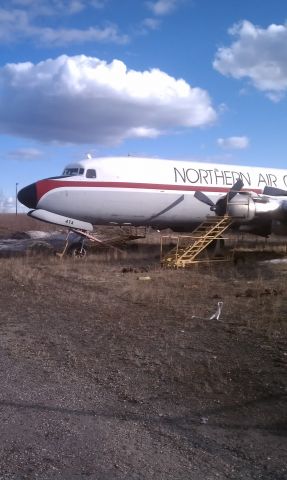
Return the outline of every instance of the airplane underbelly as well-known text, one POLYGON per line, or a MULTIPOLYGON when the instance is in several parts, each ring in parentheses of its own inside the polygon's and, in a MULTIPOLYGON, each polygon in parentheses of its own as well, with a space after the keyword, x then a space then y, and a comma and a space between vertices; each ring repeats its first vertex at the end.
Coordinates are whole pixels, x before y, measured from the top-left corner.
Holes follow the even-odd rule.
POLYGON ((141 225, 145 224, 161 226, 167 224, 179 225, 183 223, 198 221, 204 219, 209 212, 209 208, 205 205, 197 201, 193 196, 193 192, 152 191, 140 190, 133 191, 125 189, 114 189, 112 192, 110 189, 80 188, 56 189, 49 192, 40 199, 37 208, 50 210, 61 215, 72 216, 79 219, 84 219, 94 224, 105 224, 112 223, 119 224, 128 223, 141 225))

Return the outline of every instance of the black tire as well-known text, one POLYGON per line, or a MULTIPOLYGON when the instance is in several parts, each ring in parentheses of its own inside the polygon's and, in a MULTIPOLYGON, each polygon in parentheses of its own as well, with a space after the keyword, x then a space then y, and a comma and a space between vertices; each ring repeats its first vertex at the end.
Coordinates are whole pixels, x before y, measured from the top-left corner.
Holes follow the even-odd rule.
POLYGON ((82 247, 83 248, 76 248, 72 249, 71 254, 74 258, 78 258, 80 259, 85 258, 85 257, 87 253, 86 249, 82 247))
POLYGON ((80 259, 85 257, 87 253, 86 247, 85 249, 80 242, 76 244, 72 244, 68 249, 67 253, 71 256, 75 258, 79 258, 80 259))

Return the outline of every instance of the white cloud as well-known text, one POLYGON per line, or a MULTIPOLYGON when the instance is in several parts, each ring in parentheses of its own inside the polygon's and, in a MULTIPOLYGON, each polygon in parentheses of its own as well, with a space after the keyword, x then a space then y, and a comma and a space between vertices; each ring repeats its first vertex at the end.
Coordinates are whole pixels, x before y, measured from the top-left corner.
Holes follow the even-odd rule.
POLYGON ((55 59, 51 59, 35 64, 29 62, 14 64, 8 64, 0 70, 0 133, 12 134, 44 141, 55 141, 73 143, 115 144, 129 137, 153 137, 183 127, 188 128, 205 126, 215 121, 217 116, 207 92, 200 88, 191 86, 182 79, 176 79, 158 69, 143 71, 128 70, 125 64, 117 59, 109 63, 92 57, 80 56, 70 57, 63 55, 55 59))
POLYGON ((142 127, 133 127, 135 128, 131 128, 127 133, 127 136, 132 137, 136 137, 140 138, 140 137, 144 138, 148 137, 149 138, 154 138, 158 137, 161 133, 165 133, 154 128, 142 127))
MULTIPOLYGON (((14 214, 16 213, 16 196, 7 196, 1 189, 0 192, 0 212, 1 214, 5 213, 14 214)), ((25 207, 18 201, 17 204, 17 209, 18 213, 27 213, 28 209, 25 207)))
POLYGON ((165 15, 169 14, 173 11, 178 7, 179 3, 182 3, 182 0, 158 0, 154 2, 150 1, 147 2, 147 5, 153 13, 153 14, 158 15, 165 15))
POLYGON ((55 27, 53 22, 57 16, 63 18, 64 16, 77 14, 89 6, 96 8, 104 7, 104 2, 85 2, 78 0, 68 0, 70 1, 53 0, 48 4, 42 1, 26 0, 14 0, 14 4, 16 8, 0 8, 0 41, 5 42, 14 42, 26 40, 38 41, 38 44, 53 46, 87 42, 110 42, 119 44, 123 44, 127 43, 129 39, 128 35, 120 33, 117 26, 113 24, 107 24, 103 27, 97 26, 91 26, 84 29, 64 27, 55 27), (45 16, 45 26, 37 21, 45 16), (49 16, 49 22, 46 20, 49 16))
POLYGON ((19 10, 10 10, 10 11, 0 8, 0 41, 8 41, 13 39, 15 41, 13 37, 13 32, 18 31, 18 32, 25 31, 28 25, 28 17, 25 11, 19 10))
POLYGON ((142 22, 142 27, 143 25, 144 29, 151 30, 156 30, 159 28, 160 24, 160 20, 159 20, 155 18, 145 18, 142 22))
POLYGON ((53 14, 55 15, 61 12, 61 14, 75 14, 91 6, 91 7, 99 9, 104 7, 107 1, 108 0, 49 0, 49 2, 46 0, 2 0, 2 5, 4 5, 6 9, 13 7, 19 8, 26 9, 34 14, 34 15, 53 14))
POLYGON ((71 14, 75 14, 85 9, 85 5, 81 1, 77 0, 74 0, 70 2, 68 8, 69 6, 69 13, 71 14))
POLYGON ((39 149, 33 148, 19 148, 8 152, 8 158, 16 160, 35 160, 40 158, 43 154, 39 149))
POLYGON ((74 28, 66 29, 61 28, 57 29, 45 27, 41 28, 34 27, 26 31, 32 37, 39 37, 39 43, 53 45, 67 45, 73 43, 79 43, 96 41, 97 42, 111 42, 120 44, 124 44, 128 42, 128 36, 119 34, 117 26, 111 25, 101 29, 92 27, 84 30, 74 28))
POLYGON ((16 201, 15 197, 11 196, 7 196, 3 191, 4 190, 0 190, 0 213, 15 213, 16 209, 16 201))
POLYGON ((223 138, 218 138, 217 141, 218 146, 219 146, 224 149, 235 149, 239 150, 246 149, 249 145, 249 138, 245 136, 231 136, 233 137, 223 138))
POLYGON ((222 47, 217 50, 213 64, 214 68, 224 75, 233 77, 237 79, 246 77, 250 79, 254 87, 261 91, 265 92, 269 98, 276 101, 280 100, 284 95, 287 89, 287 25, 276 25, 272 24, 265 29, 259 27, 254 25, 250 22, 245 20, 239 24, 234 25, 228 32, 237 39, 228 47, 222 47))

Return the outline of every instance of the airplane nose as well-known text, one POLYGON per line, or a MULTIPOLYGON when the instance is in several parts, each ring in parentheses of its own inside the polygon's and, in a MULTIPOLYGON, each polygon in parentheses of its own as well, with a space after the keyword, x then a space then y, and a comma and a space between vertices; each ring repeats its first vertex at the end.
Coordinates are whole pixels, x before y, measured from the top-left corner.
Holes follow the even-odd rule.
POLYGON ((25 187, 18 192, 18 198, 19 202, 20 202, 27 207, 32 209, 36 209, 37 205, 37 201, 36 182, 25 187))

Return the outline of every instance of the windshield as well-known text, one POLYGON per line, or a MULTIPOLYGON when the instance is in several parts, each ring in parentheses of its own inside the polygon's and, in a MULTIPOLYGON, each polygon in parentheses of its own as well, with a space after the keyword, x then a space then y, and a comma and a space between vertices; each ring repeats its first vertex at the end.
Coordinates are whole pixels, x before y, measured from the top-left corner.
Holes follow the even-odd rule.
POLYGON ((68 176, 83 175, 84 171, 84 168, 65 168, 63 172, 63 176, 68 176))

